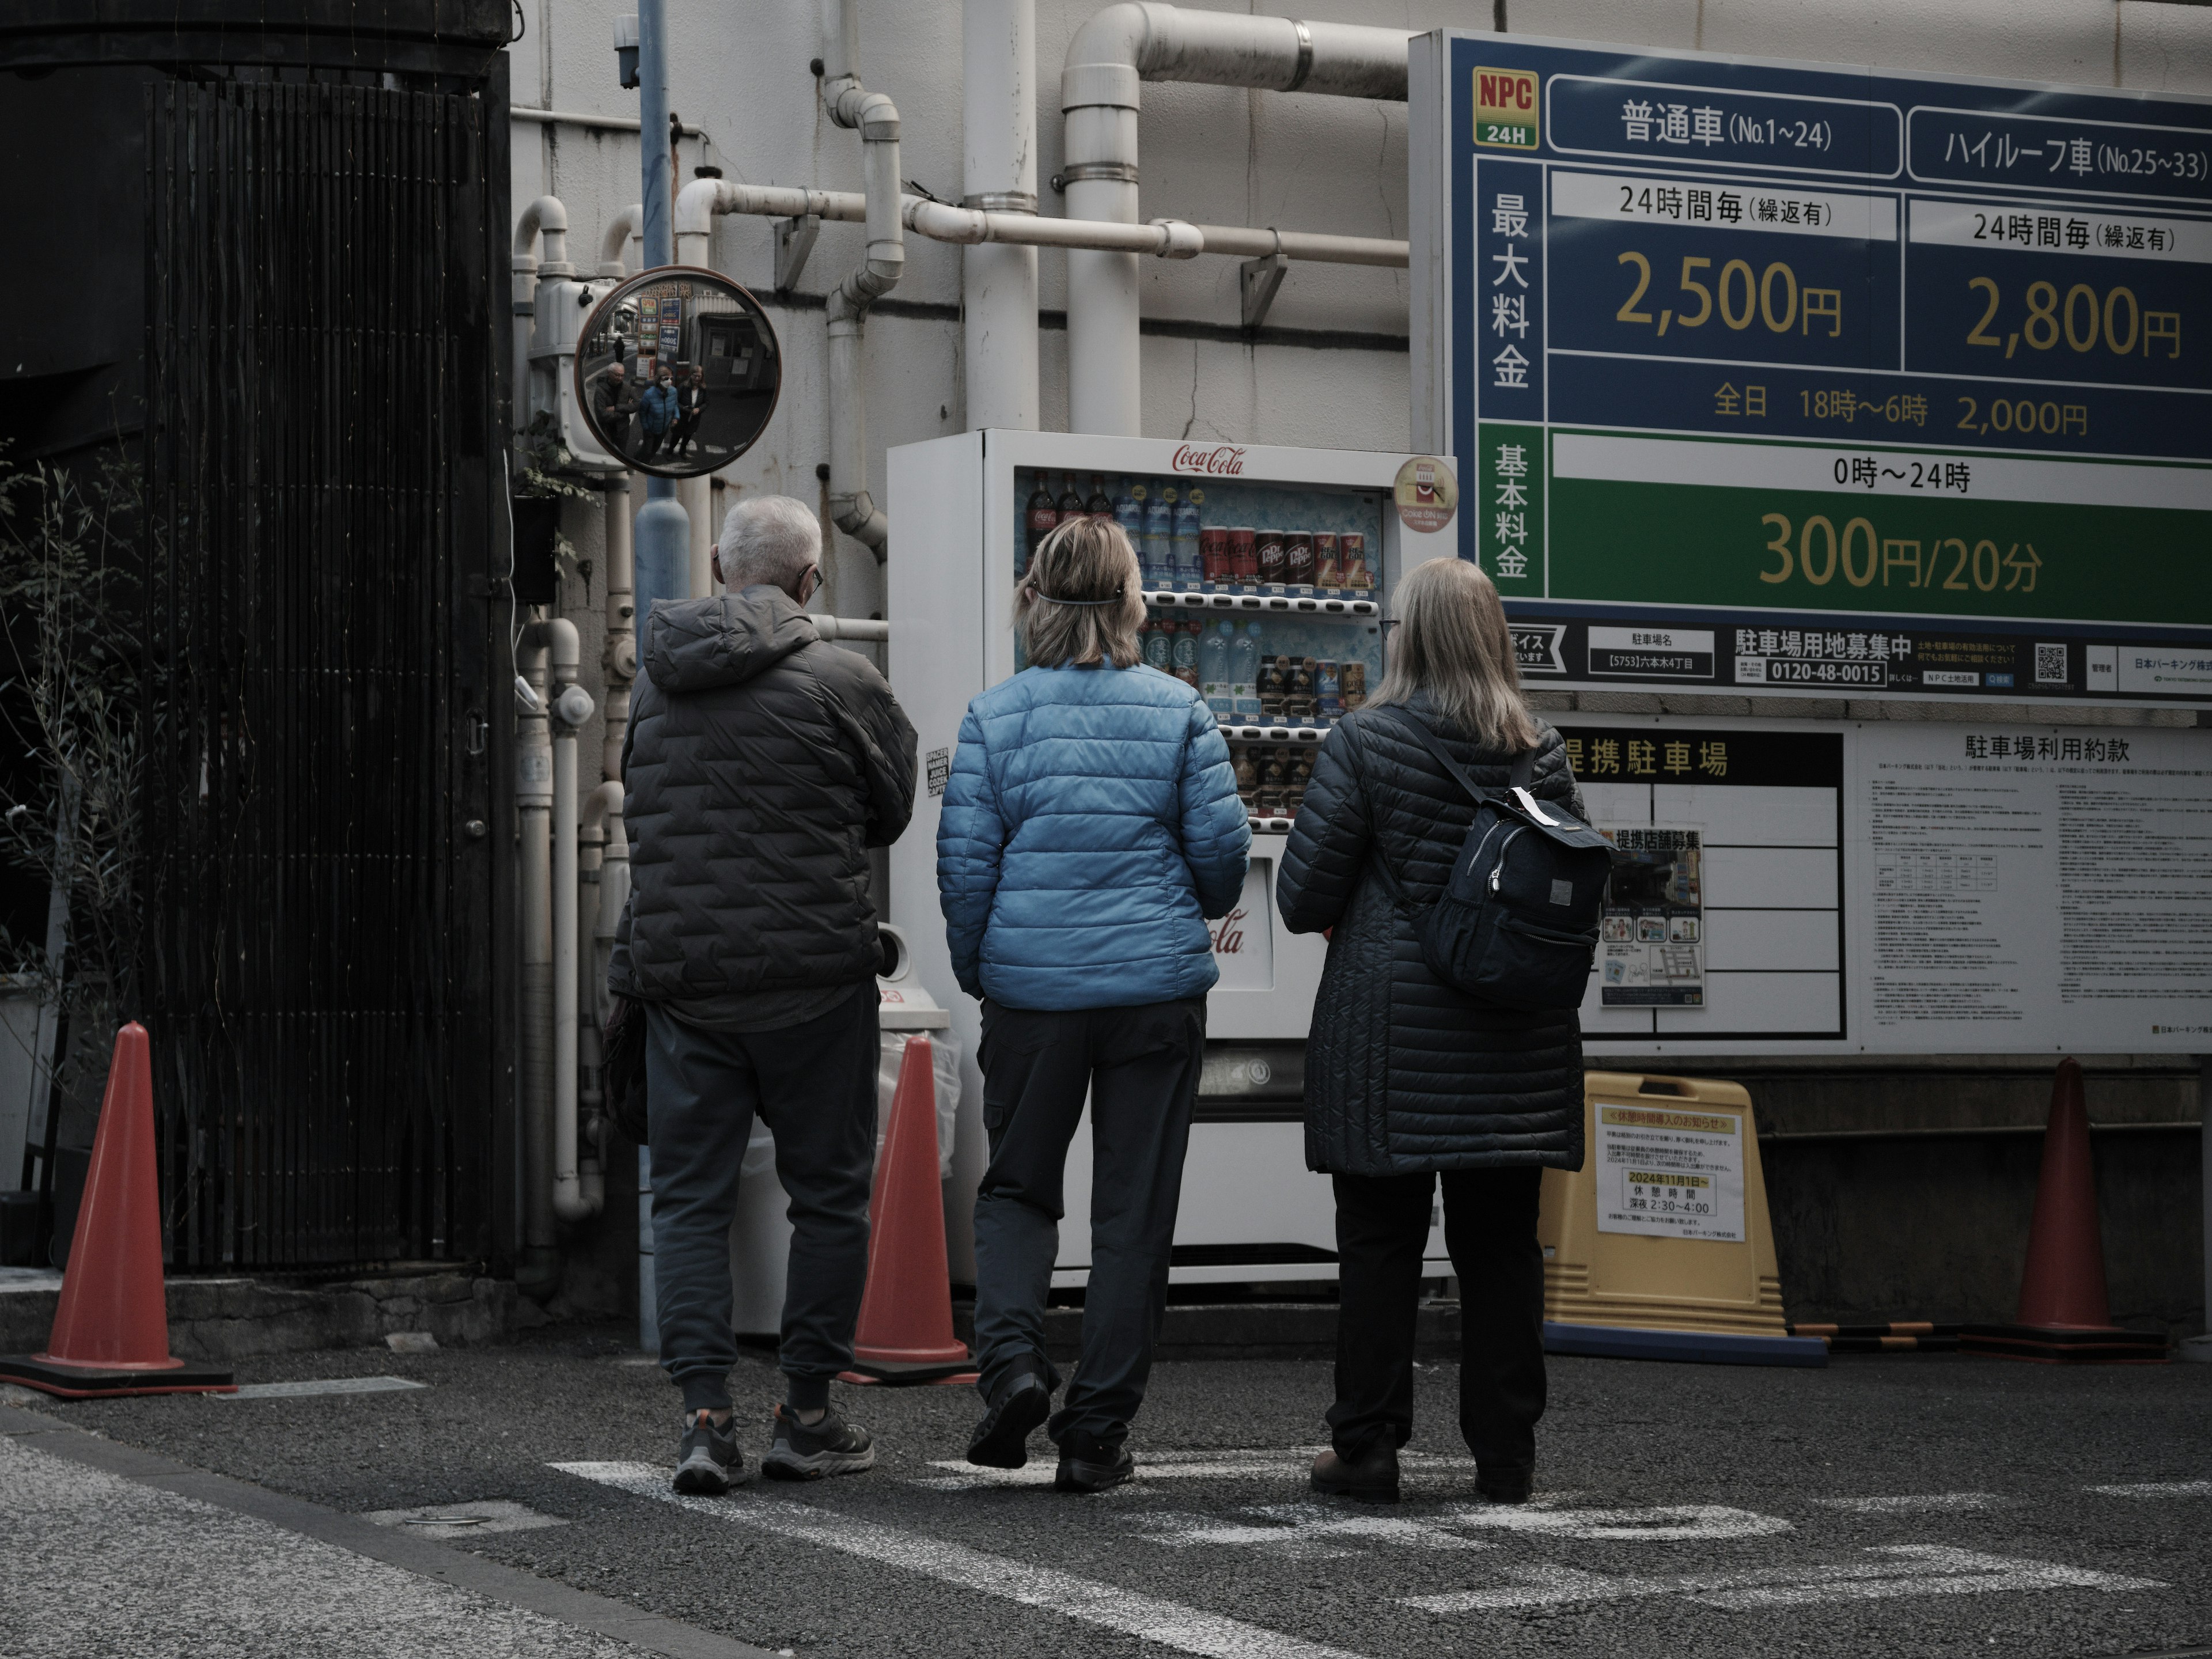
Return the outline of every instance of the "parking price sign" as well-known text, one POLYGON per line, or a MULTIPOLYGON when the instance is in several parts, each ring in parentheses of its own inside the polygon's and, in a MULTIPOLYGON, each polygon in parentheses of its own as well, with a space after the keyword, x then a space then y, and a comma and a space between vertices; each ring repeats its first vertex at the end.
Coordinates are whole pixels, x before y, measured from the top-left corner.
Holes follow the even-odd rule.
POLYGON ((2212 510, 2212 100, 1892 74, 1442 31, 1413 43, 1415 441, 1458 457, 1474 499, 1461 515, 1462 550, 1498 582, 1531 684, 1863 696, 2212 702, 2212 596, 2199 568, 2212 510))

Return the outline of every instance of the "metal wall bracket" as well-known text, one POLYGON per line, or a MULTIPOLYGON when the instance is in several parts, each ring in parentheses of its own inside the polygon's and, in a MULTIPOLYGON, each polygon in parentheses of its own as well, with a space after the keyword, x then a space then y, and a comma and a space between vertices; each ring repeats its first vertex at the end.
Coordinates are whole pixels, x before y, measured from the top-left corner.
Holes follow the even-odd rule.
POLYGON ((821 216, 811 215, 775 221, 775 291, 789 292, 797 287, 822 225, 821 216))
POLYGON ((1285 256, 1278 252, 1263 258, 1244 262, 1239 266, 1243 327, 1255 331, 1262 325, 1290 266, 1285 256))

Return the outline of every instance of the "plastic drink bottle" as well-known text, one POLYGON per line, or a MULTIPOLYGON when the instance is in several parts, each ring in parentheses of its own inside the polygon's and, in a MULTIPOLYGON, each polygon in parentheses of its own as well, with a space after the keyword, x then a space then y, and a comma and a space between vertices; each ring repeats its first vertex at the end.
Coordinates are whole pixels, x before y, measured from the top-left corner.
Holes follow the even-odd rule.
POLYGON ((1234 712, 1239 720, 1257 720, 1261 713, 1258 687, 1259 647, 1261 627, 1257 622, 1248 623, 1244 632, 1234 636, 1230 651, 1230 678, 1231 683, 1234 712))
POLYGON ((1148 620, 1142 631, 1142 648, 1146 663, 1164 672, 1172 672, 1172 623, 1163 620, 1148 620))
POLYGON ((1200 544, 1203 491, 1194 489, 1184 491, 1182 500, 1175 505, 1173 521, 1173 552, 1176 580, 1197 586, 1205 577, 1200 544))
POLYGON ((1197 690, 1201 686, 1200 665, 1201 624, 1194 620, 1185 623, 1166 624, 1171 631, 1172 672, 1176 677, 1197 690))
POLYGON ((1151 494, 1145 505, 1144 538, 1141 546, 1141 560, 1147 585, 1164 585, 1174 580, 1176 574, 1172 550, 1176 493, 1171 487, 1163 487, 1151 494))
POLYGON ((1025 505, 1024 541, 1018 574, 1025 572, 1039 545, 1056 526, 1059 520, 1057 507, 1044 473, 1036 474, 1035 487, 1025 505))
MULTIPOLYGON (((1146 491, 1144 486, 1125 478, 1114 506, 1115 518, 1142 560, 1146 491)), ((1150 570, 1145 570, 1146 581, 1150 585, 1150 570)))
POLYGON ((1091 492, 1084 508, 1088 515, 1097 520, 1113 520, 1115 516, 1115 502, 1106 491, 1102 475, 1095 473, 1091 476, 1091 492))
POLYGON ((1218 719, 1225 719, 1234 714, 1234 699, 1230 665, 1231 643, 1237 630, 1233 621, 1223 620, 1206 634, 1200 653, 1201 688, 1210 708, 1218 719))

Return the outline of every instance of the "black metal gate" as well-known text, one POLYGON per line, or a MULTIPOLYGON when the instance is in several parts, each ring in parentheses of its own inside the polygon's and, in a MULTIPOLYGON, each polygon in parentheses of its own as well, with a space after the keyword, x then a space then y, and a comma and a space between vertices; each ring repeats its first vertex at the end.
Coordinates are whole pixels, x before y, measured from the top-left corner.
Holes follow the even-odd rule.
POLYGON ((331 86, 228 83, 158 87, 148 94, 149 899, 143 1014, 153 1036, 171 1260, 178 1267, 334 1266, 486 1257, 495 1251, 495 1118, 507 1068, 498 1061, 487 690, 506 657, 484 599, 500 495, 490 247, 502 240, 483 97, 331 86))

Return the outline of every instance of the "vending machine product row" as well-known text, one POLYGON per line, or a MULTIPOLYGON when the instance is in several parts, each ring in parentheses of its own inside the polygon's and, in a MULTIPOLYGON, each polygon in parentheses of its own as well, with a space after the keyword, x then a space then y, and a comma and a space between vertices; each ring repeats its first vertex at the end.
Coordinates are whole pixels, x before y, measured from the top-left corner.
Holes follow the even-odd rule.
MULTIPOLYGON (((1273 877, 1316 755, 1332 725, 1380 687, 1389 592, 1412 564, 1457 553, 1453 466, 1433 457, 990 430, 895 448, 889 454, 890 669, 896 690, 919 731, 925 783, 910 830, 892 849, 890 913, 914 946, 916 976, 950 1006, 965 1055, 975 1054, 981 1011, 953 984, 935 886, 934 844, 945 778, 967 702, 1025 665, 1011 618, 1012 589, 1036 545, 1067 516, 1112 517, 1127 530, 1143 565, 1147 617, 1140 636, 1146 661, 1200 690, 1223 730, 1255 834, 1241 902, 1212 927, 1220 979, 1208 1002, 1208 1046, 1175 1243, 1173 1276, 1178 1283, 1325 1280, 1336 1277, 1331 1188, 1304 1164, 1303 1055, 1325 950, 1324 940, 1284 933, 1274 911, 1273 877)), ((969 1057, 947 1212, 957 1278, 972 1260, 968 1214, 986 1158, 979 1077, 969 1057)), ((1072 1149, 1055 1285, 1080 1285, 1088 1275, 1088 1133, 1072 1149)), ((1439 1228, 1427 1253, 1448 1273, 1439 1228)))

